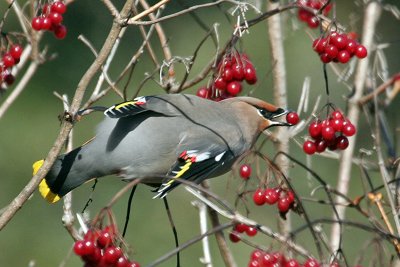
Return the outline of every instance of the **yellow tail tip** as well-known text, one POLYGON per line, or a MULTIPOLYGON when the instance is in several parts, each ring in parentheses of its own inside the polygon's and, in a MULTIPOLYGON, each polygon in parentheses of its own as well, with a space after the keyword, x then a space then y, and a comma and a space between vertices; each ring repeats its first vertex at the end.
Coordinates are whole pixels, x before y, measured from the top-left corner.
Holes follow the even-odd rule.
POLYGON ((60 196, 52 192, 47 183, 45 179, 42 179, 42 180, 39 185, 39 191, 43 198, 44 198, 50 203, 54 203, 60 200, 61 198, 60 196))
MULTIPOLYGON (((39 185, 39 191, 43 198, 44 198, 50 203, 54 203, 60 200, 61 198, 60 196, 52 192, 47 183, 45 179, 42 179, 39 185)), ((44 160, 39 160, 34 163, 32 167, 33 167, 33 175, 37 175, 36 174, 44 163, 44 160)))

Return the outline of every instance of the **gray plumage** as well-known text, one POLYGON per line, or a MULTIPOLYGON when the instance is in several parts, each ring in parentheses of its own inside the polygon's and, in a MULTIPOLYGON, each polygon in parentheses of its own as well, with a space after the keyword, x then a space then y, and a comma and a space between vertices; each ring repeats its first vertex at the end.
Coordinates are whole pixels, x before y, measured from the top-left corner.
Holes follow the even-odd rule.
POLYGON ((62 196, 83 183, 93 178, 114 174, 128 180, 139 178, 145 178, 144 183, 159 186, 160 197, 164 195, 178 184, 178 182, 169 182, 165 177, 173 177, 179 173, 179 178, 191 180, 198 183, 205 179, 220 175, 228 171, 236 159, 251 148, 261 132, 271 125, 288 125, 287 123, 277 122, 273 120, 287 112, 258 99, 245 97, 239 97, 216 102, 190 95, 175 94, 171 95, 150 96, 138 98, 132 101, 113 106, 104 112, 108 117, 99 125, 96 135, 93 140, 67 154, 60 155, 45 178, 46 182, 52 193, 62 196), (186 163, 190 166, 187 171, 180 172, 186 163))

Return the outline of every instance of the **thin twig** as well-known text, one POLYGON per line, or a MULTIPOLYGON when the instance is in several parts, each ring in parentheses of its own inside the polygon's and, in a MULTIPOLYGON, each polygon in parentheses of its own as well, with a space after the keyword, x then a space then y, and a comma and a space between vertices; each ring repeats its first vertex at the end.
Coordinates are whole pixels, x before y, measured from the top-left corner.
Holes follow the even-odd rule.
MULTIPOLYGON (((201 235, 206 233, 208 229, 207 222, 207 210, 208 210, 207 206, 203 203, 199 201, 193 201, 192 204, 194 206, 198 209, 199 213, 200 231, 201 235)), ((212 264, 210 248, 208 236, 207 236, 203 239, 202 240, 203 256, 200 260, 202 264, 207 267, 212 267, 213 265, 212 264)))
POLYGON ((27 85, 35 73, 39 65, 37 61, 32 61, 31 63, 18 84, 7 98, 2 104, 0 107, 0 118, 2 118, 5 113, 15 101, 27 86, 27 85))
MULTIPOLYGON (((275 62, 274 67, 272 70, 274 99, 274 103, 279 107, 287 107, 288 102, 287 95, 286 70, 285 63, 285 57, 283 41, 281 16, 279 13, 268 20, 268 33, 271 50, 272 61, 275 62)), ((288 129, 285 127, 279 127, 276 133, 280 137, 279 141, 274 143, 276 151, 281 151, 285 153, 289 153, 289 138, 288 129)), ((275 163, 281 171, 286 178, 289 173, 289 162, 288 158, 283 156, 277 158, 275 163)), ((279 227, 282 234, 286 236, 289 234, 291 227, 291 217, 288 213, 285 220, 279 218, 279 227)), ((268 11, 276 9, 279 7, 280 3, 268 1, 267 7, 268 11)))
MULTIPOLYGON (((347 118, 357 127, 359 118, 360 111, 358 103, 362 96, 369 65, 369 57, 359 61, 355 76, 355 92, 349 101, 349 106, 347 118)), ((348 148, 344 151, 340 160, 337 188, 336 190, 346 195, 348 191, 351 176, 352 162, 355 146, 356 136, 353 136, 350 140, 348 148)), ((372 1, 367 4, 364 16, 363 37, 362 42, 368 51, 372 51, 373 38, 378 20, 380 16, 381 8, 380 4, 376 1, 372 1)), ((333 250, 340 248, 341 236, 341 228, 339 224, 333 224, 331 232, 331 245, 333 250)), ((341 220, 343 220, 345 215, 345 207, 341 206, 337 206, 337 211, 341 220)), ((339 198, 337 202, 341 201, 339 198)))

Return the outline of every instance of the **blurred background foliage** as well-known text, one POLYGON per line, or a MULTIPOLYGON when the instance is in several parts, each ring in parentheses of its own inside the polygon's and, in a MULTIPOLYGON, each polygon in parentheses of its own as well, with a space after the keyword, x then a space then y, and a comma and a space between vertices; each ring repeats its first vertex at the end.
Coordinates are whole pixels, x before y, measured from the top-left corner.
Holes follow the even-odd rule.
MULTIPOLYGON (((100 1, 74 1, 63 18, 69 32, 65 40, 59 41, 47 33, 40 46, 48 46, 48 53, 56 56, 41 66, 27 88, 0 121, 0 208, 6 206, 20 191, 31 177, 33 162, 46 156, 56 137, 60 126, 58 115, 63 113, 62 103, 53 95, 54 91, 72 98, 79 80, 94 58, 90 50, 76 38, 82 34, 93 44, 96 49, 100 49, 112 22, 111 14, 100 1)), ((34 261, 36 266, 57 266, 66 259, 66 266, 81 266, 80 260, 75 256, 70 257, 73 241, 61 224, 62 204, 49 205, 36 192, 0 234, 0 266, 28 266, 29 261, 34 261)), ((162 201, 152 199, 153 195, 149 188, 143 185, 138 189, 133 202, 132 219, 126 236, 134 251, 133 258, 144 266, 174 248, 173 236, 162 201)), ((304 78, 308 76, 311 80, 311 105, 320 94, 325 102, 322 64, 311 48, 311 36, 315 37, 318 32, 307 29, 295 19, 295 11, 288 11, 283 16, 289 99, 289 108, 296 110, 304 78)), ((259 81, 255 87, 245 87, 244 94, 252 90, 254 96, 267 100, 272 98, 271 70, 274 65, 270 57, 266 22, 262 22, 250 29, 250 33, 244 35, 237 49, 248 54, 257 69, 259 81)), ((206 33, 196 23, 190 15, 184 15, 163 23, 173 55, 185 57, 190 56, 206 33)), ((189 240, 199 233, 198 211, 190 204, 195 199, 181 187, 168 196, 181 242, 189 240)), ((400 71, 400 22, 391 14, 385 11, 381 17, 376 36, 379 43, 389 43, 384 52, 387 58, 389 75, 400 71)), ((219 24, 218 31, 222 46, 230 37, 235 18, 224 15, 220 10, 227 10, 231 6, 225 5, 199 10, 195 12, 210 28, 214 22, 219 24)), ((110 77, 116 77, 143 41, 138 28, 130 27, 115 58, 110 70, 110 77)), ((337 19, 350 31, 361 32, 363 8, 359 1, 337 0, 337 19)), ((93 196, 94 201, 89 209, 93 217, 124 184, 113 176, 100 179, 93 196)), ((80 145, 94 135, 96 125, 104 116, 100 113, 93 113, 78 123, 74 129, 74 146, 80 145)), ((233 204, 235 199, 235 190, 241 182, 237 175, 227 175, 211 181, 214 190, 233 204)), ((336 186, 338 161, 313 156, 315 171, 329 183, 336 186)), ((151 73, 154 68, 146 51, 136 66, 128 92, 132 96, 147 73, 151 73)), ((275 229, 278 215, 274 207, 251 207, 251 217, 275 229)), ((344 97, 350 93, 328 68, 332 102, 344 109, 344 97)), ((312 180, 308 179, 305 171, 296 167, 290 175, 298 192, 308 196, 310 189, 318 185, 312 180)), ((345 236, 344 247, 350 259, 354 259, 365 238, 364 232, 351 230, 351 234, 345 236)), ((214 55, 216 49, 209 39, 199 55, 192 71, 191 77, 195 76, 214 55)), ((198 259, 202 256, 200 242, 182 252, 182 266, 202 266, 198 259)), ((77 213, 82 209, 91 191, 92 184, 86 184, 73 192, 73 208, 77 213)), ((363 119, 360 125, 357 147, 369 149, 373 148, 368 125, 363 119)), ((231 246, 239 266, 246 266, 251 248, 240 243, 231 246)), ((119 227, 123 227, 128 194, 113 208, 119 227)), ((400 98, 398 97, 387 112, 392 127, 398 127, 400 98)), ((323 205, 306 203, 314 217, 330 217, 332 212, 323 205)), ((354 168, 350 196, 354 197, 362 192, 359 169, 354 168)), ((154 81, 148 81, 140 93, 144 95, 164 93, 154 81)), ((2 31, 19 31, 19 26, 11 11, 2 31)), ((109 106, 122 100, 116 95, 111 93, 95 105, 109 106)), ((306 232, 295 239, 312 251, 316 248, 306 232)), ((280 245, 258 233, 255 239, 262 244, 279 249, 280 245)), ((305 163, 306 158, 297 144, 292 142, 291 152, 293 156, 305 163)), ((213 237, 210 238, 216 267, 223 265, 213 237)), ((168 14, 183 8, 176 2, 171 0, 163 14, 168 14)), ((151 40, 160 59, 162 54, 156 35, 151 40)), ((207 80, 185 92, 194 94, 199 86, 207 84, 207 80)), ((298 216, 293 215, 294 225, 300 225, 304 222, 298 216)), ((177 65, 176 70, 178 78, 183 76, 184 68, 177 65)), ((5 11, 7 6, 3 0, 0 4, 0 17, 5 11)), ((0 105, 13 89, 12 86, 0 99, 0 105)), ((273 147, 268 145, 264 151, 272 157, 273 147)), ((160 266, 175 266, 174 258, 160 266)), ((398 0, 381 2, 400 6, 398 0)), ((350 218, 360 218, 355 212, 348 212, 350 218)), ((117 0, 114 5, 121 7, 125 1, 117 0)), ((187 5, 206 1, 184 1, 187 5)), ((249 12, 247 18, 253 17, 255 13, 249 12)), ((93 82, 87 92, 95 88, 93 82)), ((126 78, 118 86, 123 87, 126 78)), ((301 114, 305 119, 309 114, 301 114)), ((243 204, 238 207, 243 211, 243 204)))

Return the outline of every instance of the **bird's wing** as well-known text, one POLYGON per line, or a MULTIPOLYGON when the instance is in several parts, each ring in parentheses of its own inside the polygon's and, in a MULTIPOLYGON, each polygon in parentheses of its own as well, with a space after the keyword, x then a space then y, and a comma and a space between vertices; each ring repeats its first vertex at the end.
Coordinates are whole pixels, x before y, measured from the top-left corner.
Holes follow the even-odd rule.
POLYGON ((170 94, 172 95, 148 96, 144 96, 138 97, 130 101, 123 102, 112 106, 104 111, 104 114, 108 117, 117 119, 119 118, 136 115, 143 112, 150 111, 167 116, 180 116, 185 115, 185 109, 190 109, 191 101, 191 97, 181 94, 170 94))
POLYGON ((214 138, 207 139, 208 145, 200 142, 205 140, 195 136, 191 136, 191 142, 184 142, 179 146, 177 151, 181 152, 177 159, 168 172, 165 179, 159 188, 155 190, 158 194, 154 198, 158 197, 162 198, 170 191, 180 184, 179 180, 186 180, 199 183, 206 179, 225 172, 229 170, 232 163, 235 157, 233 153, 221 142, 216 142, 212 140, 214 138))
POLYGON ((104 113, 107 117, 114 118, 119 118, 138 114, 147 111, 146 106, 146 98, 148 97, 138 97, 131 101, 121 102, 123 103, 116 104, 105 110, 104 113))

